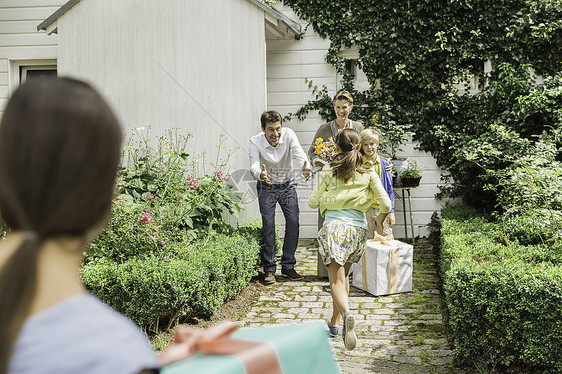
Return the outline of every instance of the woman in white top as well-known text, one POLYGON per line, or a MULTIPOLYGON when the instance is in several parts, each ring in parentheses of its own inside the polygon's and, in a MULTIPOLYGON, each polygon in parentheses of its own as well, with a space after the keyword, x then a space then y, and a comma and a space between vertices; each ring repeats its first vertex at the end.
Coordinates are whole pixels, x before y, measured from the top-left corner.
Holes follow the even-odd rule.
POLYGON ((85 245, 97 235, 110 215, 122 138, 120 125, 104 99, 87 84, 68 78, 33 79, 21 86, 10 98, 0 124, 0 213, 10 232, 0 244, 0 373, 133 373, 157 371, 161 364, 140 329, 129 320, 87 293, 78 275, 85 245))

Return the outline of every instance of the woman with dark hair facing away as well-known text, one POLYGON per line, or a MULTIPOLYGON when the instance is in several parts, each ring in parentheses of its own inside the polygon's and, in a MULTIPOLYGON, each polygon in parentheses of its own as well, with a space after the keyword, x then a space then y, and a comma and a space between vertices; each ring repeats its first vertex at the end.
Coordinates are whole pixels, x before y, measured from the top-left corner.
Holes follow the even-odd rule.
POLYGON ((310 197, 308 203, 311 208, 319 208, 324 219, 324 223, 318 234, 319 251, 327 268, 333 303, 333 315, 327 322, 330 333, 333 337, 339 334, 340 321, 343 316, 343 328, 342 335, 345 347, 349 350, 355 349, 357 339, 354 331, 355 319, 349 308, 348 298, 349 292, 349 274, 352 263, 359 261, 364 251, 367 238, 367 225, 365 214, 371 207, 375 199, 378 203, 381 214, 376 217, 377 232, 381 233, 383 222, 391 208, 391 203, 378 175, 374 172, 362 167, 362 158, 359 133, 352 129, 344 129, 334 138, 338 154, 337 159, 328 165, 324 166, 319 176, 318 183, 310 197))
POLYGON ((135 373, 156 371, 160 366, 158 358, 140 329, 132 322, 87 293, 78 275, 85 245, 96 237, 110 215, 122 140, 121 128, 115 116, 102 97, 87 84, 70 78, 47 78, 31 80, 19 87, 8 102, 0 124, 0 213, 10 232, 0 245, 0 373, 135 373))

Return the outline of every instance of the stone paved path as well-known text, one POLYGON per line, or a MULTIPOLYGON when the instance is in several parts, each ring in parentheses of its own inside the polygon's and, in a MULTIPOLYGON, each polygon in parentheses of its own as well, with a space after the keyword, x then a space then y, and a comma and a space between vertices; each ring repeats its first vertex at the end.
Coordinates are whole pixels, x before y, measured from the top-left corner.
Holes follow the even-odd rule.
MULTIPOLYGON (((345 351, 340 337, 331 340, 333 348, 342 372, 355 374, 362 373, 450 373, 459 374, 467 372, 453 366, 451 350, 445 335, 441 307, 441 299, 438 287, 438 277, 435 258, 431 245, 420 241, 414 249, 414 259, 413 292, 388 296, 376 297, 351 286, 350 295, 350 309, 356 314, 356 332, 359 340, 356 349, 352 351, 345 351)), ((316 273, 316 240, 304 239, 299 242, 296 270, 305 277, 302 281, 292 282, 278 275, 276 284, 266 287, 257 303, 241 322, 246 326, 267 326, 316 320, 324 321, 331 315, 332 303, 327 278, 317 278, 316 273)))

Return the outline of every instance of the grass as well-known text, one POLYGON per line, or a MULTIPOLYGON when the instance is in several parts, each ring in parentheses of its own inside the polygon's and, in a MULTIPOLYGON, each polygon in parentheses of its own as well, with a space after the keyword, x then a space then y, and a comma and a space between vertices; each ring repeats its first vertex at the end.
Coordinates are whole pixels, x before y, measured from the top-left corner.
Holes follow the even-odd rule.
POLYGON ((442 345, 442 343, 440 342, 435 342, 431 345, 431 349, 436 350, 440 349, 442 345))
POLYGON ((426 339, 423 333, 418 333, 414 339, 414 345, 421 345, 425 343, 425 339, 426 339))
POLYGON ((425 350, 421 352, 420 357, 422 364, 424 364, 424 365, 429 363, 429 353, 425 350))

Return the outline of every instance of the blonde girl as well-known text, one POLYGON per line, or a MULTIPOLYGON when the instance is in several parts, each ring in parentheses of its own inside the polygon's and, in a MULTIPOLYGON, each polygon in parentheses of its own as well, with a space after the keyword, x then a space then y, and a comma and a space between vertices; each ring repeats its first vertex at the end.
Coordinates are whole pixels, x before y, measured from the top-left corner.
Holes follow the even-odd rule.
MULTIPOLYGON (((379 135, 376 130, 369 128, 360 132, 361 144, 361 152, 363 155, 363 166, 368 169, 375 171, 380 178, 383 185, 391 201, 391 209, 383 223, 382 235, 393 238, 392 229, 395 223, 394 206, 394 193, 392 176, 390 172, 389 163, 385 158, 379 156, 377 152, 380 141, 379 135)), ((374 202, 373 206, 366 214, 368 227, 367 236, 370 239, 374 237, 375 229, 375 219, 380 213, 378 202, 374 202)))

